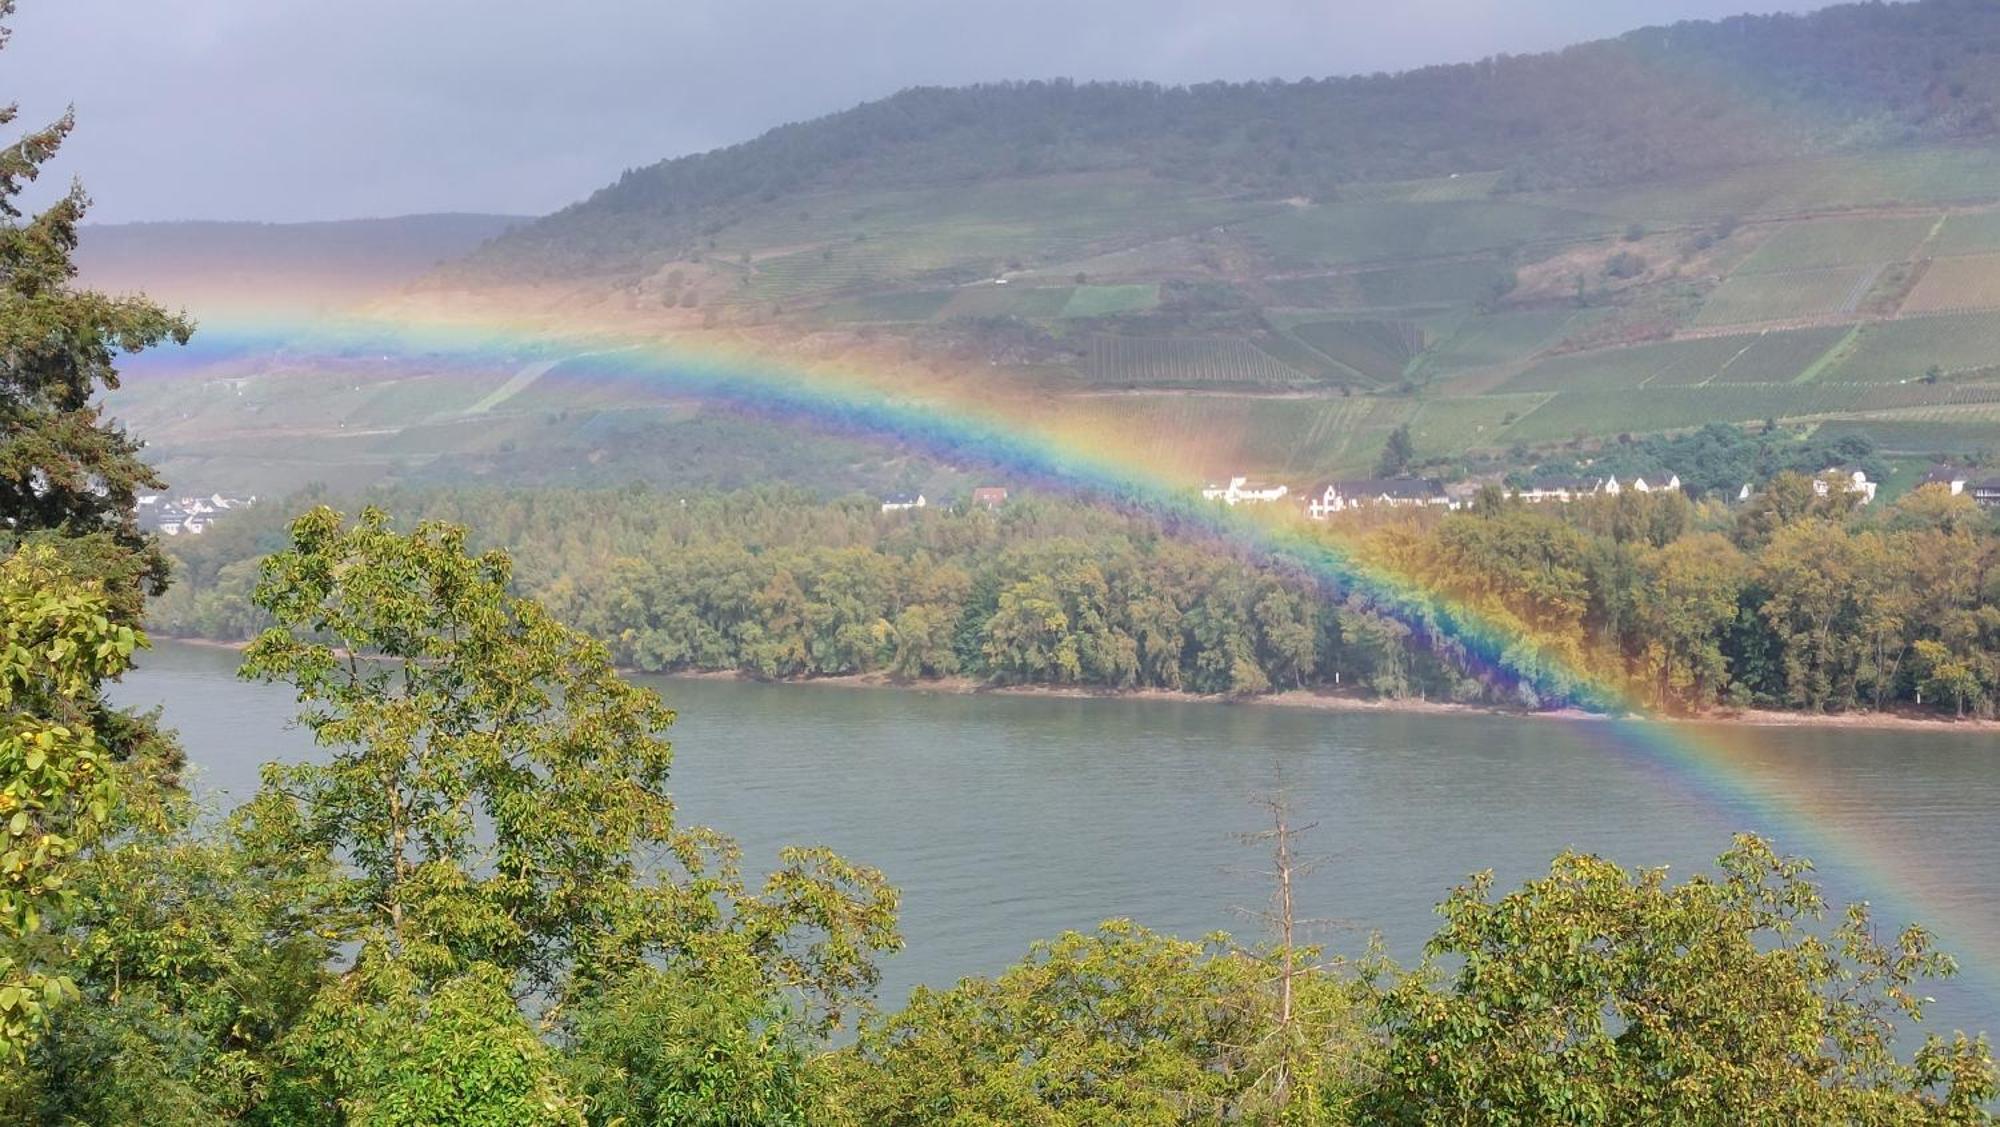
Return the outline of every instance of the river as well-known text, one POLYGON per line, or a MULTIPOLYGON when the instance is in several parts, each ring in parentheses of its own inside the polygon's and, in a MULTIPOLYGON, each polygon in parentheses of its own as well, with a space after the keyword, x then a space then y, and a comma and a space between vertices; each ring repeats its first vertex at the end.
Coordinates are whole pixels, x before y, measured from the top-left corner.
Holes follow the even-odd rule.
MULTIPOLYGON (((1252 936, 1268 893, 1268 856, 1239 838, 1269 825, 1257 799, 1284 793, 1316 864, 1300 885, 1301 913, 1323 920, 1322 941, 1354 954, 1378 931, 1393 956, 1412 961, 1435 926, 1434 904, 1472 871, 1493 868, 1503 889, 1539 873, 1567 845, 1684 874, 1708 866, 1738 828, 1733 819, 1699 788, 1628 753, 1618 727, 1596 722, 1428 713, 1328 712, 1206 703, 957 694, 649 678, 677 710, 675 790, 683 819, 732 833, 746 848, 746 871, 766 869, 782 844, 824 844, 883 871, 902 889, 907 949, 885 964, 884 1000, 900 1000, 914 983, 947 984, 962 975, 993 972, 1022 956, 1032 940, 1118 916, 1188 937, 1219 929, 1252 936)), ((2000 1030, 2000 972, 1978 954, 2000 952, 2000 790, 1991 734, 1765 727, 1690 733, 1729 744, 1745 789, 1811 795, 1812 830, 1846 855, 1825 873, 1833 894, 1917 912, 1967 964, 1968 974, 1938 987, 1929 1025, 2000 1030)), ((121 704, 162 707, 188 749, 198 792, 221 805, 250 793, 262 761, 311 754, 287 688, 240 683, 228 650, 162 643, 114 693, 121 704)))

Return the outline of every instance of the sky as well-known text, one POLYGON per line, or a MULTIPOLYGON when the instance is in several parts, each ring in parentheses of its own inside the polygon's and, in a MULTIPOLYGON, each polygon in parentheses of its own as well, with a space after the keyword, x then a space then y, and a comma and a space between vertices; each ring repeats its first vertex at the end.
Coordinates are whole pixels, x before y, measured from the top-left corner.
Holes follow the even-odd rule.
POLYGON ((0 75, 29 122, 76 106, 80 126, 49 178, 81 176, 96 202, 92 221, 215 219, 296 221, 458 210, 540 215, 583 197, 630 167, 745 140, 775 125, 825 114, 908 87, 1016 78, 1143 79, 1169 83, 1366 73, 1557 47, 1650 24, 1810 6, 1749 0, 519 0, 21 0, 0 75))

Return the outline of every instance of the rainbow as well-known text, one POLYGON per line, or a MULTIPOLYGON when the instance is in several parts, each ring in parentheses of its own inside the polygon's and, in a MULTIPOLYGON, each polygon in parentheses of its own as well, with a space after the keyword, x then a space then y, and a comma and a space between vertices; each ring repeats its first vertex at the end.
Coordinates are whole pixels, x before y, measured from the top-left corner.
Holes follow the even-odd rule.
POLYGON ((951 464, 978 464, 1013 482, 1057 489, 1148 512, 1173 529, 1222 538, 1237 549, 1308 573, 1328 591, 1363 598, 1373 611, 1395 617, 1432 645, 1447 647, 1487 680, 1594 713, 1590 731, 1599 749, 1692 796, 1738 827, 1766 834, 1787 851, 1811 855, 1836 894, 1869 901, 1881 926, 1919 918, 1961 957, 1962 982, 1978 992, 1983 1011, 2000 1013, 2000 925, 1923 892, 1931 883, 1924 860, 1908 849, 1839 835, 1833 803, 1807 780, 1787 779, 1781 788, 1758 774, 1724 728, 1649 718, 1615 678, 1546 658, 1510 628, 1437 596, 1409 578, 1365 563, 1339 546, 1292 528, 1255 520, 1196 500, 1189 483, 1152 469, 1143 442, 1095 424, 1075 425, 1024 400, 957 389, 946 395, 913 396, 862 364, 818 365, 774 358, 746 348, 659 340, 615 329, 553 331, 515 321, 288 320, 267 318, 212 321, 179 353, 156 354, 134 370, 137 379, 169 378, 264 355, 385 357, 452 373, 490 391, 512 379, 552 378, 711 403, 773 420, 883 442, 951 464))

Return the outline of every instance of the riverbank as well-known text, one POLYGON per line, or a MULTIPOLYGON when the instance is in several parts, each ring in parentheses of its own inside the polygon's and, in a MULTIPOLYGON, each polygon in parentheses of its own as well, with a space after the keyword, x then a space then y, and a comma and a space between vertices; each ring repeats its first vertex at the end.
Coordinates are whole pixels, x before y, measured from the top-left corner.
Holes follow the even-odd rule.
MULTIPOLYGON (((1670 717, 1598 713, 1579 709, 1533 710, 1457 702, 1376 697, 1324 689, 1296 689, 1253 696, 1196 693, 1155 688, 1114 690, 1079 686, 1029 685, 1000 686, 965 677, 904 680, 880 673, 769 680, 734 670, 653 672, 624 667, 623 672, 681 680, 760 682, 793 686, 901 691, 950 695, 976 694, 1067 699, 1135 700, 1353 712, 1481 715, 1538 720, 1574 721, 1641 720, 1660 723, 1776 727, 1812 727, 1949 732, 2000 732, 2000 721, 1903 712, 1807 713, 1765 709, 1715 709, 1699 715, 1670 717)), ((186 646, 241 651, 247 642, 154 635, 155 640, 186 646)))

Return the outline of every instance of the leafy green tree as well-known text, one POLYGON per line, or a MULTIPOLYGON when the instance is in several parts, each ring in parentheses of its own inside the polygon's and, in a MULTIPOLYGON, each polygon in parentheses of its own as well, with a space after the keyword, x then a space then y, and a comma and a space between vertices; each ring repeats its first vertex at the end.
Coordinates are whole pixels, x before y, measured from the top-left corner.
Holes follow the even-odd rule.
POLYGON ((817 1095, 808 1072, 810 1035, 770 989, 753 962, 715 960, 697 976, 644 966, 580 1000, 564 1027, 568 1047, 562 1066, 573 1087, 587 1099, 590 1123, 631 1127, 732 1127, 739 1124, 798 1127, 814 1122, 817 1095))
POLYGON ((1985 686, 1972 662, 1955 653, 1943 642, 1923 638, 1916 642, 1914 648, 1918 659, 1924 691, 1935 700, 1951 700, 1959 717, 1963 718, 1967 704, 1980 696, 1985 686))
POLYGON ((1359 1043, 1348 989, 1329 974, 1297 977, 1296 1020, 1313 1042, 1326 1075, 1299 1079, 1316 1096, 1286 1114, 1259 1100, 1266 1073, 1257 1054, 1272 1033, 1275 964, 1214 935, 1200 943, 1163 937, 1125 921, 1108 921, 1094 934, 1069 933, 1037 946, 1028 959, 993 979, 967 979, 948 991, 919 988, 904 1011, 866 1025, 857 1044, 825 1062, 830 1092, 827 1122, 890 1127, 951 1123, 975 1127, 1028 1124, 1050 1127, 1104 1123, 1337 1122, 1343 1054, 1359 1043))
POLYGON ((365 510, 353 527, 322 507, 293 522, 291 547, 268 558, 256 600, 275 622, 246 653, 244 676, 292 682, 305 706, 303 720, 329 752, 320 762, 271 765, 252 814, 266 848, 345 858, 352 873, 321 906, 331 933, 406 966, 427 983, 498 967, 539 995, 559 1001, 574 984, 618 973, 647 957, 699 959, 713 943, 749 950, 779 986, 806 991, 831 1021, 874 985, 872 952, 895 945, 895 895, 875 871, 853 866, 823 850, 790 850, 759 892, 737 877, 735 846, 711 831, 679 827, 666 785, 672 750, 660 734, 673 717, 654 695, 620 679, 602 647, 558 623, 537 603, 508 594, 512 562, 503 554, 467 555, 463 528, 427 523, 400 535, 379 510, 365 510))
POLYGON ((27 1066, 0 1083, 0 1122, 137 1124, 188 1127, 235 1121, 259 1109, 288 1079, 277 1049, 327 984, 333 945, 314 930, 306 913, 317 884, 333 876, 330 865, 293 865, 253 854, 227 833, 212 836, 176 828, 141 832, 88 857, 76 877, 77 907, 68 920, 80 996, 59 1008, 28 1054, 27 1066))
MULTIPOLYGON (((167 578, 166 560, 136 523, 135 493, 164 484, 139 457, 140 444, 102 416, 96 392, 119 385, 113 357, 117 351, 136 352, 170 340, 186 342, 193 326, 142 298, 109 296, 73 288, 78 229, 89 201, 76 184, 41 212, 24 220, 19 196, 56 154, 76 122, 67 114, 0 150, 0 545, 41 534, 73 541, 71 555, 90 562, 121 622, 137 626, 143 592, 159 593, 167 578)), ((0 127, 17 119, 17 106, 0 107, 0 127)), ((0 0, 0 21, 12 17, 14 0, 0 0)))
POLYGON ((108 828, 119 796, 110 756, 94 725, 99 684, 123 670, 144 637, 114 619, 113 601, 99 581, 72 578, 52 549, 43 546, 19 550, 0 562, 0 1056, 16 1062, 43 1023, 51 1006, 77 995, 67 967, 71 953, 57 925, 75 901, 72 882, 81 852, 108 828))
POLYGON ((280 1122, 312 1123, 337 1122, 353 1127, 583 1127, 583 1101, 567 1086, 554 1051, 522 1016, 511 991, 512 977, 489 963, 434 983, 422 983, 410 967, 377 950, 364 954, 361 965, 322 996, 286 1046, 302 1077, 280 1088, 269 1109, 280 1122))
POLYGON ((1736 616, 1745 568, 1741 555, 1727 539, 1713 532, 1674 541, 1646 557, 1637 591, 1635 631, 1644 644, 1643 659, 1655 691, 1657 704, 1664 708, 1707 704, 1727 684, 1728 664, 1720 645, 1726 629, 1736 616))
POLYGON ((1593 1123, 1984 1123, 1983 1107, 2000 1092, 1986 1041, 1929 1037, 1907 1063, 1894 1055, 1897 1018, 1921 1018, 1920 981, 1954 969, 1915 926, 1880 942, 1865 906, 1852 906, 1831 930, 1816 926, 1826 907, 1803 862, 1778 856, 1760 839, 1743 834, 1719 861, 1719 874, 1670 885, 1662 868, 1629 873, 1598 857, 1565 852, 1545 877, 1494 900, 1490 872, 1455 891, 1439 910, 1447 922, 1426 949, 1433 962, 1393 984, 1381 998, 1389 1045, 1379 1084, 1363 1104, 1373 1121, 1428 1124, 1593 1123))

